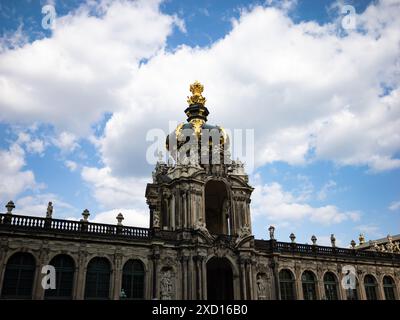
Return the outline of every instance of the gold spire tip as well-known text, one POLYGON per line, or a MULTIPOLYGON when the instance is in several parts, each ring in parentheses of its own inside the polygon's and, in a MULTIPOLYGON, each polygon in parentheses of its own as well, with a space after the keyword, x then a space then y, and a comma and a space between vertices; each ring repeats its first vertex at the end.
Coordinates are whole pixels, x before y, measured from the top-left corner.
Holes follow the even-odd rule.
POLYGON ((202 96, 203 89, 204 91, 204 86, 198 81, 196 80, 195 82, 190 85, 190 91, 192 94, 192 96, 187 98, 189 99, 187 101, 189 105, 196 104, 200 104, 205 105, 206 100, 207 99, 202 96))

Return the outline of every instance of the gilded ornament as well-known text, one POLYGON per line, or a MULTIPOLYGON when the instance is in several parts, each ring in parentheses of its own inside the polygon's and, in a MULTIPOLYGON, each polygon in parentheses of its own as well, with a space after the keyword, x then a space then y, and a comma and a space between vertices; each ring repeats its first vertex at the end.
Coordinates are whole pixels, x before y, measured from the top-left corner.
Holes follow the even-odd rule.
POLYGON ((192 94, 192 96, 187 98, 189 99, 187 101, 189 105, 198 104, 200 104, 205 105, 206 101, 206 98, 203 97, 202 94, 204 87, 200 82, 196 81, 194 83, 190 85, 190 90, 192 94))

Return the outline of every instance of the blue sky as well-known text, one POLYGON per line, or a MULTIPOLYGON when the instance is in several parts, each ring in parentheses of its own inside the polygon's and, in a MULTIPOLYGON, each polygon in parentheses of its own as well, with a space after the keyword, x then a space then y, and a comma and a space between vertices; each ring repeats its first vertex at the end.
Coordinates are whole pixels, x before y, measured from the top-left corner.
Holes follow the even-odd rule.
POLYGON ((231 129, 255 129, 255 169, 250 176, 254 191, 252 203, 253 233, 259 238, 267 238, 267 227, 274 223, 278 239, 285 242, 292 231, 300 242, 309 242, 313 233, 326 245, 331 233, 335 233, 339 245, 346 246, 363 231, 369 240, 399 233, 400 217, 400 100, 399 77, 400 54, 399 1, 144 1, 0 1, 0 27, 0 200, 4 205, 9 199, 15 200, 18 214, 44 215, 47 202, 53 201, 57 218, 78 218, 85 207, 91 211, 91 220, 114 223, 117 212, 124 212, 126 224, 146 225, 148 219, 144 195, 145 185, 151 177, 152 166, 144 160, 149 143, 145 138, 149 129, 160 128, 168 132, 168 121, 185 121, 184 109, 189 83, 196 79, 204 83, 210 112, 209 121, 231 129), (52 4, 57 13, 55 30, 47 30, 42 27, 42 6, 52 4), (343 30, 341 7, 351 5, 355 8, 356 29, 343 30))

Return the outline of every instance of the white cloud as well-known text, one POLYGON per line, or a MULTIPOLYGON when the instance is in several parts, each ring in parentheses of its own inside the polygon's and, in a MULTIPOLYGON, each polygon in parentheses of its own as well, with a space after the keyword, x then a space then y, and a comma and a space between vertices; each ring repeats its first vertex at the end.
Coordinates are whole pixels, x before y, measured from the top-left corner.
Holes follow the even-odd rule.
POLYGON ((285 222, 306 220, 323 225, 328 225, 340 223, 347 220, 356 221, 360 220, 360 213, 356 211, 340 211, 335 205, 329 205, 318 207, 314 207, 304 202, 301 196, 297 197, 290 192, 283 190, 282 186, 278 183, 274 182, 273 183, 261 185, 256 185, 253 193, 251 205, 254 216, 263 216, 268 218, 273 221, 285 222))
POLYGON ((19 132, 18 133, 18 137, 15 143, 21 146, 25 146, 26 151, 30 153, 37 154, 41 156, 45 155, 44 154, 45 149, 47 145, 44 140, 37 138, 32 138, 31 134, 25 131, 21 131, 19 132))
POLYGON ((363 234, 364 234, 365 238, 367 241, 372 240, 379 238, 381 238, 384 236, 381 232, 379 227, 377 225, 371 224, 363 224, 355 227, 356 230, 363 234))
POLYGON ((59 218, 63 219, 67 215, 69 215, 76 210, 73 206, 66 202, 60 199, 60 197, 54 194, 50 193, 44 193, 42 194, 36 194, 22 197, 18 199, 15 203, 16 207, 13 211, 13 213, 21 215, 35 216, 39 216, 45 217, 46 215, 47 207, 49 202, 52 202, 53 208, 53 218, 59 218))
POLYGON ((389 207, 389 210, 394 211, 398 210, 399 208, 400 210, 400 201, 394 201, 396 202, 392 202, 389 207))
POLYGON ((65 131, 60 133, 57 137, 53 139, 53 144, 59 148, 60 148, 62 152, 72 152, 78 148, 79 146, 78 142, 77 141, 77 137, 73 134, 65 131))
POLYGON ((126 226, 132 226, 149 228, 149 213, 146 211, 133 209, 129 209, 119 208, 120 209, 115 209, 98 213, 89 221, 100 223, 113 224, 117 224, 116 216, 120 213, 122 213, 124 217, 122 224, 126 226))
MULTIPOLYGON (((150 58, 159 50, 165 46, 166 39, 176 24, 183 30, 184 25, 178 18, 161 13, 158 8, 159 1, 121 1, 89 1, 73 12, 57 18, 57 26, 52 32, 51 38, 46 38, 27 44, 23 43, 13 50, 4 50, 0 57, 0 121, 27 123, 35 121, 54 124, 58 129, 85 136, 90 130, 91 124, 99 119, 104 111, 116 111, 125 105, 117 91, 134 77, 138 70, 138 64, 141 59, 150 58)), ((17 35, 12 37, 16 41, 17 35)))
POLYGON ((149 178, 125 178, 123 177, 117 178, 113 176, 110 169, 106 167, 100 169, 92 167, 83 167, 81 174, 84 181, 86 181, 93 190, 94 197, 101 206, 107 209, 122 208, 135 209, 139 211, 147 210, 147 207, 144 196, 146 185, 149 181, 149 178))
POLYGON ((38 155, 43 155, 43 153, 45 149, 45 145, 43 141, 39 139, 36 139, 31 141, 27 144, 27 148, 28 152, 35 153, 40 154, 38 155))
POLYGON ((25 164, 25 151, 16 143, 11 145, 9 149, 7 150, 0 149, 0 203, 9 202, 7 201, 15 199, 15 197, 22 192, 29 189, 33 189, 40 186, 35 181, 34 173, 30 170, 24 170, 25 164))
POLYGON ((155 127, 167 129, 168 120, 183 120, 188 84, 195 79, 205 82, 211 121, 222 124, 228 128, 254 128, 256 133, 256 162, 258 166, 275 161, 284 161, 290 164, 297 165, 320 159, 333 161, 341 165, 366 165, 373 171, 391 170, 400 167, 400 160, 394 157, 400 149, 400 136, 397 129, 400 124, 399 55, 400 2, 383 0, 356 16, 364 33, 353 31, 345 37, 338 36, 340 24, 331 23, 320 25, 313 22, 294 23, 287 15, 288 8, 292 8, 296 1, 287 1, 279 8, 264 8, 256 6, 243 12, 238 20, 234 20, 231 32, 208 48, 181 46, 173 52, 165 52, 166 40, 175 26, 182 28, 182 20, 159 12, 158 1, 147 2, 103 1, 97 4, 84 5, 77 11, 59 19, 53 36, 1 54, 0 103, 2 119, 8 121, 39 121, 53 123, 61 130, 81 136, 86 134, 92 124, 107 110, 113 113, 99 142, 103 162, 117 175, 134 175, 149 169, 145 161, 145 152, 148 144, 145 140, 146 131, 155 127), (388 96, 382 96, 382 85, 393 89, 388 96), (131 159, 135 159, 137 165, 131 166, 131 159), (93 11, 98 12, 97 16, 89 15, 93 11), (148 60, 146 64, 139 64, 143 59, 148 60))
POLYGON ((400 125, 400 92, 397 78, 400 49, 394 43, 400 40, 400 24, 395 13, 400 13, 400 8, 383 2, 376 6, 376 15, 386 22, 379 27, 380 37, 371 31, 364 34, 354 32, 345 37, 338 36, 336 26, 328 24, 320 26, 312 22, 295 24, 283 12, 273 8, 266 9, 258 7, 242 14, 241 18, 234 22, 232 31, 222 39, 208 48, 191 48, 183 45, 173 53, 160 52, 139 69, 138 73, 121 93, 129 102, 129 107, 116 111, 106 125, 100 148, 104 161, 115 173, 133 175, 144 171, 146 146, 145 134, 149 129, 157 127, 167 130, 166 125, 170 119, 184 120, 183 110, 188 84, 195 79, 203 80, 210 113, 209 121, 223 124, 226 128, 255 128, 256 165, 260 166, 275 161, 283 161, 297 166, 319 159, 333 161, 340 165, 366 165, 374 172, 398 168, 400 160, 394 157, 400 149, 400 136, 397 129, 400 125), (389 95, 382 96, 382 83, 393 88, 389 95), (129 160, 133 158, 143 165, 131 166, 129 160))
POLYGON ((332 191, 336 186, 337 185, 335 181, 331 180, 329 180, 326 184, 325 183, 319 192, 317 196, 318 199, 321 200, 325 200, 327 197, 328 193, 332 191))
POLYGON ((78 168, 78 164, 75 162, 70 160, 66 160, 64 163, 67 168, 72 172, 73 172, 78 168))

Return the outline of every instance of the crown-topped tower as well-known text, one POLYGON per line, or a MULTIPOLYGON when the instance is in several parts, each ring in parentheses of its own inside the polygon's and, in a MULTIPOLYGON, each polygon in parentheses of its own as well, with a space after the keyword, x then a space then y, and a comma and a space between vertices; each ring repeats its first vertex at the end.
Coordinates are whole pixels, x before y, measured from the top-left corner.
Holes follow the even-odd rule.
POLYGON ((187 100, 189 105, 185 110, 187 122, 179 124, 175 130, 167 136, 166 146, 174 161, 173 163, 158 162, 153 173, 153 183, 147 185, 146 196, 150 209, 150 226, 158 230, 196 230, 207 237, 217 234, 233 235, 243 239, 251 236, 250 205, 250 198, 253 188, 248 185, 248 177, 240 161, 231 161, 229 151, 229 138, 224 129, 217 125, 212 125, 207 123, 209 112, 205 104, 207 99, 203 96, 204 86, 196 80, 190 87, 191 95, 187 100))
POLYGON ((166 147, 172 157, 178 164, 187 163, 206 166, 212 163, 230 163, 229 144, 229 138, 225 131, 221 126, 215 125, 211 125, 207 123, 209 111, 205 105, 206 99, 202 94, 205 88, 200 82, 196 81, 190 85, 190 90, 192 94, 187 100, 189 105, 184 111, 187 117, 187 122, 179 124, 173 133, 167 136, 166 147))

